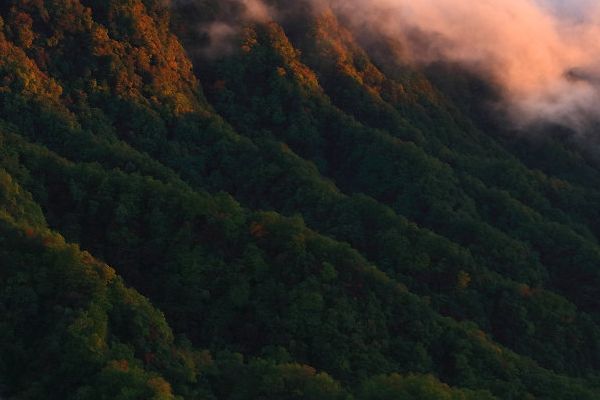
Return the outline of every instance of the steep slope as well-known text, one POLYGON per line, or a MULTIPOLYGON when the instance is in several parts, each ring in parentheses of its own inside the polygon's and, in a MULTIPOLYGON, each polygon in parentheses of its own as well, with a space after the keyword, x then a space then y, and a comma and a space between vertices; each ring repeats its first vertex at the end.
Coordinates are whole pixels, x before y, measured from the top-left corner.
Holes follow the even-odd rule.
MULTIPOLYGON (((255 47, 249 53, 224 60, 211 71, 227 85, 211 93, 218 108, 241 132, 270 137, 274 135, 292 146, 299 140, 306 141, 294 149, 310 158, 347 191, 362 191, 391 206, 395 211, 426 225, 469 249, 475 257, 472 267, 467 267, 469 256, 456 257, 445 266, 435 261, 433 268, 443 268, 441 273, 428 279, 422 275, 415 279, 417 285, 429 282, 429 287, 420 293, 434 298, 445 290, 441 309, 454 315, 474 319, 494 333, 499 338, 517 346, 533 331, 525 325, 515 324, 521 317, 510 312, 521 313, 532 305, 529 300, 523 301, 522 286, 506 284, 494 288, 500 281, 485 271, 494 271, 513 278, 517 283, 538 286, 556 283, 562 285, 575 281, 580 285, 587 280, 573 274, 573 268, 554 264, 566 260, 551 253, 563 247, 561 236, 593 248, 595 238, 575 237, 578 224, 570 228, 545 220, 535 211, 498 189, 486 187, 484 182, 458 165, 453 168, 409 142, 394 141, 386 132, 371 130, 341 115, 339 110, 332 107, 318 86, 311 93, 310 79, 293 77, 304 70, 279 27, 272 26, 246 32, 255 47), (474 281, 469 289, 477 290, 467 305, 460 303, 465 294, 456 290, 457 277, 466 273, 481 279, 474 281), (506 223, 516 223, 522 219, 533 238, 520 241, 513 228, 504 232, 506 223), (503 298, 501 304, 491 304, 481 312, 487 316, 478 319, 476 301, 503 298), (306 151, 308 144, 319 143, 312 137, 324 134, 320 149, 306 151), (546 263, 540 263, 536 250, 544 256, 546 263), (551 276, 560 270, 569 275, 551 276), (370 150, 365 150, 365 143, 372 143, 370 150), (334 119, 335 123, 322 124, 329 119, 334 119), (241 66, 248 65, 246 76, 241 66), (284 116, 277 124, 272 119, 284 116), (549 237, 558 237, 550 244, 549 237), (490 212, 506 214, 491 216, 490 212), (415 210, 411 203, 421 208, 415 210)), ((352 237, 353 232, 338 231, 338 237, 350 242, 381 265, 396 268, 409 268, 419 262, 418 245, 411 243, 403 253, 410 252, 417 257, 406 262, 406 267, 398 263, 397 240, 391 239, 383 250, 381 240, 352 237)), ((327 232, 327 224, 339 226, 346 221, 334 219, 336 214, 311 218, 315 209, 305 203, 297 206, 316 228, 327 232)), ((537 357, 542 356, 536 348, 543 348, 548 336, 540 333, 538 345, 529 344, 519 348, 537 357)), ((534 175, 508 156, 503 165, 525 171, 520 179, 527 181, 527 176, 534 175)), ((378 227, 371 228, 362 226, 359 232, 377 235, 378 227)), ((434 247, 430 241, 421 258, 431 256, 434 247)), ((580 286, 577 291, 567 288, 568 295, 583 296, 580 286)), ((527 319, 535 320, 537 312, 527 312, 527 319)), ((565 362, 556 360, 553 367, 562 368, 565 362)), ((447 155, 460 159, 460 153, 453 156, 450 149, 446 148, 447 155)), ((549 304, 555 301, 539 292, 549 304)), ((377 214, 370 214, 371 221, 378 220, 377 214)), ((473 142, 470 157, 477 150, 473 142)), ((450 245, 438 240, 443 249, 450 245)), ((543 197, 529 188, 535 197, 543 197)), ((493 160, 485 149, 488 162, 493 160)), ((323 56, 323 60, 331 60, 332 56, 323 56)), ((595 261, 588 268, 592 272, 595 261)), ((591 281, 589 290, 594 291, 591 281)), ((482 161, 480 168, 486 168, 482 161)), ((416 271, 408 273, 413 277, 416 271)))
POLYGON ((182 377, 195 374, 191 368, 186 371, 184 354, 174 351, 173 337, 161 314, 152 308, 148 301, 132 290, 125 287, 113 269, 92 258, 89 253, 80 251, 77 246, 68 244, 59 235, 48 230, 40 210, 6 172, 1 171, 2 215, 0 223, 2 278, 0 301, 3 318, 1 324, 2 330, 0 374, 5 394, 26 398, 61 397, 93 398, 115 395, 126 390, 139 397, 159 399, 173 398, 170 385, 160 374, 182 377))
MULTIPOLYGON (((216 60, 195 59, 196 78, 182 46, 170 30, 170 11, 163 1, 14 0, 0 5, 0 147, 2 226, 0 288, 4 314, 0 372, 0 393, 21 398, 348 398, 383 399, 399 397, 472 398, 596 398, 599 329, 595 312, 598 246, 590 214, 570 213, 569 201, 594 204, 595 191, 575 180, 554 178, 526 168, 494 137, 480 131, 420 73, 383 73, 332 13, 302 15, 307 31, 276 23, 250 24, 238 36, 239 50, 216 60), (502 180, 504 167, 512 170, 519 180, 502 180), (126 287, 117 274, 149 299, 126 287), (452 389, 436 379, 471 390, 452 389)), ((187 3, 184 15, 175 10, 178 25, 196 14, 209 21, 219 15, 216 2, 187 3)), ((176 30, 190 47, 194 39, 176 30)))
MULTIPOLYGON (((85 399, 112 398, 131 399, 220 398, 231 396, 250 399, 262 393, 275 399, 288 392, 325 399, 342 399, 347 394, 340 384, 309 367, 296 364, 280 364, 258 359, 246 364, 239 355, 223 355, 216 360, 206 351, 192 350, 187 342, 175 343, 173 335, 162 314, 150 305, 149 301, 125 286, 114 270, 48 229, 40 210, 32 201, 30 195, 21 189, 5 171, 0 171, 0 226, 2 273, 2 285, 0 289, 0 309, 3 313, 0 352, 0 390, 10 398, 62 398, 85 399), (277 380, 283 385, 277 391, 267 384, 257 386, 254 378, 277 380), (230 394, 232 379, 238 380, 237 388, 230 394), (239 381, 245 375, 248 382, 239 381)), ((424 391, 436 386, 441 393, 449 389, 424 377, 419 379, 424 391)))

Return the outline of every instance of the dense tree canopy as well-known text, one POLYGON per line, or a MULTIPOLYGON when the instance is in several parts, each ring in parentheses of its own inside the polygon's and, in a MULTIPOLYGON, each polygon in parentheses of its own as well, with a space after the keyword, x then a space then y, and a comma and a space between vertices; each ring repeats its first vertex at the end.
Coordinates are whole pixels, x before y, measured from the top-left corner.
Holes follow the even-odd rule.
POLYGON ((281 15, 277 22, 254 22, 235 17, 239 10, 227 1, 97 0, 6 0, 0 8, 0 397, 13 399, 333 399, 345 400, 596 399, 600 397, 600 228, 598 221, 600 165, 566 136, 549 134, 534 140, 509 135, 478 105, 487 94, 469 73, 442 64, 421 71, 388 54, 399 54, 393 41, 378 37, 378 47, 365 44, 329 9, 269 2, 281 15), (207 54, 206 25, 235 21, 236 27, 227 35, 227 51, 207 54))

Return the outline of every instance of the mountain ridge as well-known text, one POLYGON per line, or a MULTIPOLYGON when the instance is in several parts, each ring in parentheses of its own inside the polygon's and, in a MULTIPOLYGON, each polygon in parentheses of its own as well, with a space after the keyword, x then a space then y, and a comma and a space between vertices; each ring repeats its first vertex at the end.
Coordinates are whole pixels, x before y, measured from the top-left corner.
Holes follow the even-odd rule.
MULTIPOLYGON (((370 48, 363 48, 332 11, 305 14, 293 22, 250 22, 233 37, 234 52, 209 59, 191 48, 202 38, 186 36, 187 17, 200 14, 213 19, 219 2, 200 1, 169 9, 162 1, 11 0, 0 7, 0 46, 1 240, 0 309, 4 313, 0 369, 0 393, 9 398, 346 398, 369 399, 408 398, 596 399, 600 332, 596 299, 600 250, 594 207, 599 193, 590 182, 566 170, 530 169, 501 132, 485 132, 422 72, 393 65, 379 66, 370 48), (41 317, 37 307, 49 308, 51 317, 41 317), (39 328, 27 333, 27 323, 37 323, 39 328), (77 303, 78 298, 93 298, 92 304, 77 303)), ((597 181, 599 170, 572 147, 557 141, 560 157, 597 181)))

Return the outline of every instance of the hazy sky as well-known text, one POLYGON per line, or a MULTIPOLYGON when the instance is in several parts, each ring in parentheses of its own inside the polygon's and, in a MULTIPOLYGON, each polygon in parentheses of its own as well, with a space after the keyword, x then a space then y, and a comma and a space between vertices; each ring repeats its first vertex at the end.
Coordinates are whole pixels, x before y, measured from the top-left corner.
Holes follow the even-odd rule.
POLYGON ((578 19, 585 18, 587 12, 596 8, 599 0, 536 0, 541 4, 550 7, 557 16, 565 18, 573 18, 578 19))

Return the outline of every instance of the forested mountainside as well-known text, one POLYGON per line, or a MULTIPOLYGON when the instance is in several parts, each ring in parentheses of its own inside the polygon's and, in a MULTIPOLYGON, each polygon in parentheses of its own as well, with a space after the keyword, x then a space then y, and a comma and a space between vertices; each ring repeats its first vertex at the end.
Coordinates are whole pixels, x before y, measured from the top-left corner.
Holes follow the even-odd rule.
POLYGON ((278 19, 236 18, 234 2, 206 0, 6 0, 0 3, 0 393, 2 399, 335 399, 380 400, 599 399, 600 390, 600 164, 587 147, 557 128, 530 136, 505 129, 501 114, 490 114, 482 105, 494 92, 475 76, 447 64, 421 69, 403 60, 402 45, 390 39, 356 35, 345 19, 324 5, 314 8, 307 2, 272 1, 278 19), (221 50, 206 35, 206 26, 229 27, 221 50))

